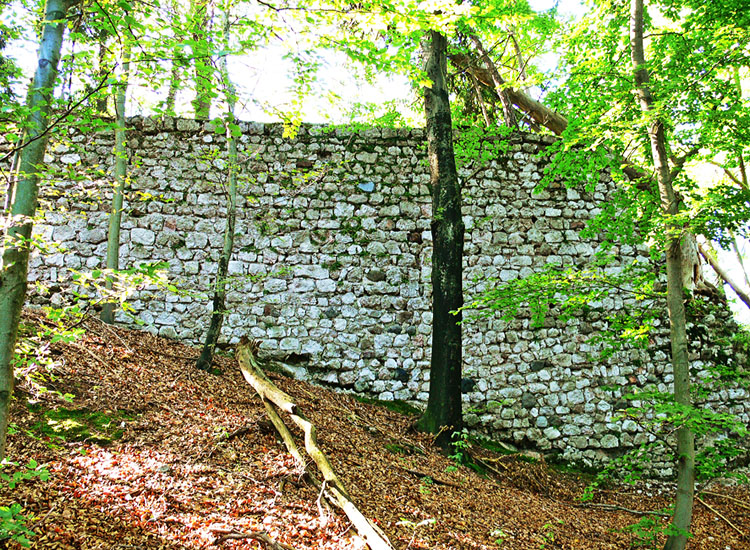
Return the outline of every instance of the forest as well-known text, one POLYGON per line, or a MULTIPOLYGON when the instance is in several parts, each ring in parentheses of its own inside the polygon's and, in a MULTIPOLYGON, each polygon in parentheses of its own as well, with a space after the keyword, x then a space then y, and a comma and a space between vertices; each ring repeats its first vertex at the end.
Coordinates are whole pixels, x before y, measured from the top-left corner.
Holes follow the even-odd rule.
MULTIPOLYGON (((524 0, 390 2, 195 0, 0 0, 0 166, 4 187, 2 268, 0 286, 0 546, 47 548, 561 548, 741 549, 750 544, 750 493, 747 489, 750 393, 747 247, 750 195, 746 158, 750 143, 750 5, 744 0, 726 2, 615 0, 545 4, 524 0), (369 246, 382 227, 399 230, 406 243, 431 246, 419 259, 429 300, 425 332, 392 324, 373 332, 372 366, 386 339, 426 338, 425 369, 391 351, 377 376, 421 389, 423 401, 336 380, 337 393, 300 375, 300 360, 322 373, 323 341, 303 350, 287 337, 285 355, 268 355, 270 330, 284 335, 286 287, 321 294, 319 315, 286 323, 310 329, 345 326, 337 308, 345 288, 373 284, 410 298, 413 280, 388 268, 404 258, 385 246, 369 246), (200 215, 218 236, 194 224, 191 248, 212 250, 192 273, 202 292, 173 276, 171 263, 149 260, 142 250, 180 225, 180 176, 168 176, 158 198, 138 181, 151 161, 140 149, 146 135, 179 142, 167 162, 190 177, 187 189, 214 190, 223 202, 200 215), (608 423, 591 462, 572 463, 523 437, 511 443, 477 427, 480 418, 525 428, 512 410, 533 409, 536 432, 550 439, 593 434, 585 415, 600 408, 608 423), (413 206, 413 188, 383 176, 395 206, 377 210, 380 180, 363 178, 385 149, 397 159, 406 148, 396 136, 422 140, 407 172, 425 168, 426 205, 413 206), (158 301, 204 308, 201 347, 156 330, 139 316, 145 290, 158 301), (524 357, 506 391, 488 396, 494 371, 468 378, 476 333, 489 327, 501 350, 524 357), (299 248, 347 245, 303 276, 283 249, 297 239, 285 234, 295 210, 267 208, 288 203, 299 210, 302 230, 326 207, 333 211, 299 248), (502 265, 498 254, 477 255, 473 231, 481 221, 494 228, 489 238, 521 247, 545 260, 510 263, 495 276, 467 277, 469 264, 502 265), (262 305, 265 326, 237 335, 238 273, 275 299, 262 305), (498 197, 475 217, 475 190, 514 174, 532 193, 498 197), (521 232, 497 208, 521 218, 532 200, 565 196, 521 232), (609 392, 616 404, 599 401, 563 356, 599 374, 597 394, 609 392), (158 203, 174 210, 165 230, 137 222, 158 203), (276 152, 300 151, 305 138, 311 153, 289 167, 262 148, 272 139, 276 152), (596 201, 584 221, 561 222, 582 194, 596 201), (71 206, 106 213, 79 232, 71 206), (91 258, 75 259, 63 242, 95 243, 91 258), (208 149, 202 157, 183 154, 187 132, 208 149), (253 211, 259 246, 246 244, 245 213, 253 211), (356 277, 349 265, 354 255, 374 266, 356 277), (581 258, 554 252, 580 240, 581 258), (250 273, 242 262, 250 256, 269 266, 250 273), (281 124, 280 137, 248 116, 281 124), (544 402, 529 387, 562 394, 544 402), (45 280, 35 269, 46 261, 55 272, 45 280), (308 137, 330 134, 331 151, 308 137), (511 327, 531 342, 511 345, 511 327), (325 119, 330 126, 306 126, 310 118, 325 119), (533 178, 520 159, 539 167, 533 178), (328 206, 321 197, 348 197, 328 206), (555 415, 581 413, 568 423, 555 415), (380 85, 380 97, 361 102, 380 85), (473 394, 487 401, 477 410, 473 394)), ((178 256, 188 248, 184 241, 163 241, 178 256)), ((347 334, 354 350, 371 336, 347 334)), ((400 178, 398 161, 381 171, 400 178)))

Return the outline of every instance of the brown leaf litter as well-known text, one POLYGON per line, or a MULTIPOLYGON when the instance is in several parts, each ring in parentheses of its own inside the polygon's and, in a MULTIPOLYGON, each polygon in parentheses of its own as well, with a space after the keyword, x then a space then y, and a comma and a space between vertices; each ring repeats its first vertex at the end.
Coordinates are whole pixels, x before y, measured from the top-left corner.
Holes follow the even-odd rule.
MULTIPOLYGON (((356 550, 364 545, 344 516, 325 507, 277 438, 261 404, 232 358, 217 358, 221 377, 194 369, 197 350, 169 340, 88 320, 85 335, 76 342, 51 344, 50 355, 55 361, 55 378, 48 386, 76 397, 67 405, 54 393, 37 394, 32 388, 20 386, 10 414, 16 432, 9 436, 8 459, 24 464, 31 458, 48 465, 50 481, 25 481, 12 490, 0 486, 0 505, 18 501, 34 518, 28 524, 35 532, 32 549, 271 548, 269 540, 296 549, 356 550), (58 407, 103 414, 118 431, 111 442, 95 440, 64 441, 40 429, 48 409, 58 407), (242 535, 266 532, 267 542, 242 535)), ((643 518, 633 512, 662 509, 671 497, 669 485, 612 486, 595 494, 596 507, 583 507, 578 498, 586 483, 582 476, 554 471, 543 462, 529 463, 519 456, 496 455, 484 449, 471 449, 488 467, 484 477, 465 467, 457 467, 433 448, 430 436, 412 431, 413 418, 360 402, 349 396, 272 374, 273 381, 299 404, 318 429, 319 442, 360 510, 379 525, 398 549, 600 550, 636 548, 636 536, 625 528, 643 518)), ((715 484, 696 501, 691 550, 742 550, 750 547, 750 489, 715 484)), ((26 313, 25 323, 43 322, 39 313, 26 313)))

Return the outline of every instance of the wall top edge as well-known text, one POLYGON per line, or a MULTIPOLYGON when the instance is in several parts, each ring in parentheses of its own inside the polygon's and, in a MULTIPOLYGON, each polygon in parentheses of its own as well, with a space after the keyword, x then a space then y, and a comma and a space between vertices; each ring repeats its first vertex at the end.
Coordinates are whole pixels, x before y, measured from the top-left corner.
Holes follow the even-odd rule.
MULTIPOLYGON (((397 128, 369 126, 360 123, 352 124, 333 125, 316 123, 302 123, 298 129, 295 138, 289 138, 291 140, 309 137, 323 137, 327 135, 334 137, 348 137, 353 135, 366 139, 404 139, 425 140, 425 132, 423 128, 411 128, 405 127, 397 128)), ((163 116, 165 117, 134 116, 127 118, 126 125, 129 130, 147 134, 163 132, 198 133, 216 133, 214 123, 210 121, 197 120, 190 118, 163 116)), ((248 121, 237 121, 243 134, 283 137, 285 126, 282 122, 270 123, 248 121)), ((549 144, 557 140, 556 136, 525 131, 516 130, 506 138, 513 142, 549 144)), ((457 128, 457 133, 462 130, 457 128)))

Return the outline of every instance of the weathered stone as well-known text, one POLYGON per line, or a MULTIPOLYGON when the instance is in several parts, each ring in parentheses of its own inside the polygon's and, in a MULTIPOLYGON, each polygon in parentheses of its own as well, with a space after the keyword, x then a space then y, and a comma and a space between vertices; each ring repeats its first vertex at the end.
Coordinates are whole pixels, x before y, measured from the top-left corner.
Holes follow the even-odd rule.
POLYGON ((130 232, 130 238, 132 242, 138 244, 148 246, 154 244, 156 238, 154 232, 150 230, 142 228, 133 228, 130 232))
MULTIPOLYGON (((296 375, 389 398, 427 400, 432 329, 431 295, 432 213, 428 174, 421 143, 423 132, 403 130, 322 131, 320 127, 301 127, 298 140, 283 139, 281 126, 243 123, 239 142, 252 174, 245 195, 257 197, 257 204, 240 199, 227 305, 229 314, 225 335, 231 343, 244 333, 258 339, 264 353, 314 356, 314 369, 299 366, 296 375), (320 168, 323 179, 290 187, 289 173, 320 168)), ((565 321, 549 314, 542 327, 533 327, 524 311, 509 324, 490 319, 464 325, 465 404, 486 412, 470 416, 477 429, 497 437, 561 450, 564 457, 576 456, 599 461, 611 448, 638 445, 646 437, 631 420, 615 421, 616 411, 632 404, 621 399, 636 384, 668 391, 673 379, 668 357, 668 324, 657 320, 651 339, 656 345, 650 350, 624 349, 601 366, 595 358, 602 348, 586 338, 605 328, 604 318, 638 305, 627 293, 614 290, 605 299, 590 303, 586 315, 565 321)), ((138 290, 130 301, 149 331, 200 343, 208 313, 205 302, 192 297, 209 293, 213 286, 224 227, 225 199, 218 183, 223 181, 226 159, 200 160, 206 150, 225 138, 209 133, 194 134, 204 126, 191 120, 144 121, 131 131, 130 148, 139 163, 134 181, 151 199, 133 206, 123 221, 122 266, 141 261, 168 262, 168 276, 192 295, 161 295, 153 288, 138 290), (152 134, 140 135, 138 129, 150 127, 152 134), (168 133, 176 124, 180 134, 168 133)), ((515 135, 510 158, 496 159, 469 184, 464 200, 466 292, 481 292, 486 277, 509 281, 530 276, 546 265, 582 265, 601 247, 597 237, 583 240, 578 232, 601 208, 597 203, 613 190, 610 180, 604 176, 593 195, 567 189, 562 181, 534 194, 546 162, 534 158, 543 139, 522 133, 515 135)), ((66 268, 100 269, 105 252, 106 212, 64 193, 36 231, 63 243, 70 251, 32 258, 30 278, 53 288, 50 298, 31 294, 31 303, 62 303, 66 268)), ((71 145, 50 146, 50 163, 107 164, 112 147, 109 141, 80 154, 71 145)), ((729 387, 712 398, 750 423, 746 391, 729 387)), ((647 260, 648 248, 623 246, 613 251, 624 264, 647 260)), ((720 352, 705 345, 691 352, 692 368, 699 371, 720 352)), ((706 322, 729 325, 731 319, 719 312, 706 322)), ((608 273, 619 274, 619 266, 610 266, 608 273)), ((83 136, 73 136, 72 142, 83 144, 83 136)))
POLYGON ((462 378, 461 383, 461 389, 462 393, 468 393, 472 391, 475 387, 476 385, 476 381, 470 378, 462 378))
POLYGON ((383 281, 386 279, 386 275, 381 269, 373 268, 367 272, 366 276, 370 281, 377 282, 383 281))
POLYGON ((537 399, 536 394, 527 392, 522 395, 521 402, 522 406, 527 409, 531 409, 537 405, 537 399))

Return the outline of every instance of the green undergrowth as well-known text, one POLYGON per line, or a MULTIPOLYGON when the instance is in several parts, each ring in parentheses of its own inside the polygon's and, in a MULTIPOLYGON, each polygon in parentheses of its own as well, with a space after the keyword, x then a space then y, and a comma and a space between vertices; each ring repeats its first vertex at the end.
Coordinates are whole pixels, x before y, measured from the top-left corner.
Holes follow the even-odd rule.
POLYGON ((391 411, 407 416, 416 416, 421 414, 421 410, 405 401, 400 401, 396 400, 392 401, 386 401, 357 395, 353 395, 354 399, 360 402, 383 407, 391 411))
POLYGON ((95 411, 85 408, 69 408, 43 409, 39 404, 29 404, 29 410, 39 414, 39 419, 27 430, 27 434, 38 439, 44 439, 54 443, 89 442, 104 446, 120 439, 128 422, 134 420, 135 416, 124 411, 95 411))

